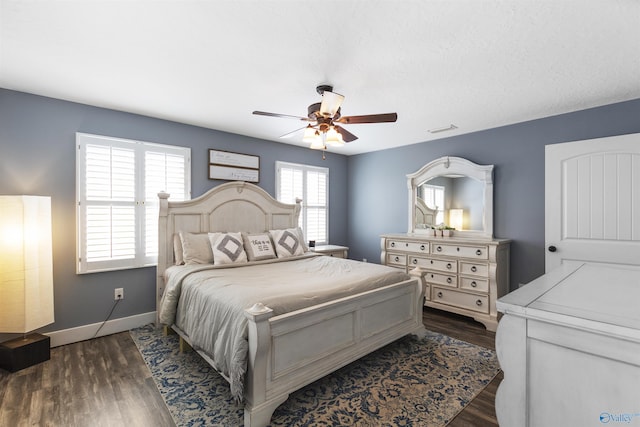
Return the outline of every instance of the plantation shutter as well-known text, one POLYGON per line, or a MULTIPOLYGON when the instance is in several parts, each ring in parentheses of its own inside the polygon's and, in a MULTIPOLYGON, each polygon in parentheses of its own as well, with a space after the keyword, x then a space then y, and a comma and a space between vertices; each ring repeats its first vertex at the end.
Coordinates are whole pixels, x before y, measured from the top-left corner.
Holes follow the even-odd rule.
POLYGON ((157 261, 158 207, 157 192, 164 191, 170 192, 172 201, 184 200, 190 196, 190 152, 188 148, 161 145, 86 134, 77 134, 78 150, 77 162, 78 252, 78 272, 83 273, 154 265, 157 261))
POLYGON ((436 224, 440 224, 444 222, 445 187, 440 186, 428 185, 424 184, 426 185, 421 186, 422 192, 422 197, 428 207, 433 208, 437 208, 436 219, 435 218, 436 224))
POLYGON ((280 201, 286 203, 295 203, 296 198, 302 199, 302 209, 299 224, 305 235, 305 240, 314 240, 319 244, 326 244, 328 240, 328 169, 304 165, 281 162, 276 162, 276 198, 280 201))
POLYGON ((305 200, 306 212, 306 220, 305 227, 309 236, 314 236, 307 239, 325 243, 328 241, 327 232, 327 174, 319 171, 309 170, 307 173, 306 188, 307 188, 305 200))

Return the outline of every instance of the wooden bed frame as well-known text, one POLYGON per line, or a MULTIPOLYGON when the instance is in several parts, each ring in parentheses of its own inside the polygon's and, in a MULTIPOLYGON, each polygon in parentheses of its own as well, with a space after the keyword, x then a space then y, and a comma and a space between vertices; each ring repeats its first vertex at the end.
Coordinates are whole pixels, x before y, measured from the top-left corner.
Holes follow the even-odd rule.
MULTIPOLYGON (((422 280, 419 275, 408 280, 356 295, 332 301, 274 317, 271 309, 261 304, 247 309, 249 352, 244 391, 244 425, 253 427, 268 425, 274 410, 287 399, 290 393, 405 335, 424 333, 422 319, 423 291, 422 280)), ((159 242, 156 297, 158 308, 164 288, 163 271, 174 263, 174 235, 181 231, 196 233, 223 231, 261 232, 266 230, 297 227, 300 210, 300 200, 294 205, 280 203, 259 187, 243 182, 230 182, 216 187, 196 199, 182 202, 169 202, 167 193, 160 193, 159 242)), ((180 337, 190 342, 182 333, 180 337)), ((210 358, 201 354, 211 364, 210 358)))

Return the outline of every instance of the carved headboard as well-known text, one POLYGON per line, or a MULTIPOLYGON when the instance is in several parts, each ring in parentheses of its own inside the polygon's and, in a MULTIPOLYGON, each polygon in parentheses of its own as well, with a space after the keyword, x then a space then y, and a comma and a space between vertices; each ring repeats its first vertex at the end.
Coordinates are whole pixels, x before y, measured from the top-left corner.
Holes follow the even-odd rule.
POLYGON ((301 207, 299 199, 296 204, 287 204, 279 202, 261 188, 255 185, 243 182, 229 182, 213 188, 201 196, 188 201, 170 202, 168 193, 159 193, 159 220, 157 282, 157 303, 160 299, 164 288, 163 272, 174 263, 173 240, 175 234, 184 231, 194 233, 221 232, 260 232, 268 230, 297 227, 301 207))
POLYGON ((436 222, 437 209, 433 209, 427 206, 423 199, 419 197, 416 197, 416 214, 415 212, 416 218, 415 220, 416 224, 426 224, 434 226, 436 225, 435 220, 436 222))

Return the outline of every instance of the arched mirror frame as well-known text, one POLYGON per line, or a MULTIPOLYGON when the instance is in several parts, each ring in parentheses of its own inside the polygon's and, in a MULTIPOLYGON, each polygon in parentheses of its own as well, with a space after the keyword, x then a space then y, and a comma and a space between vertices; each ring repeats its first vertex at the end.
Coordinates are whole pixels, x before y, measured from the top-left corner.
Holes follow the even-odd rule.
POLYGON ((486 238, 493 239, 493 184, 492 177, 493 165, 478 165, 466 159, 458 157, 445 156, 437 159, 425 165, 421 169, 414 173, 407 175, 407 182, 409 194, 409 212, 408 233, 420 233, 426 230, 416 229, 416 215, 415 208, 417 201, 417 187, 430 179, 440 176, 467 176, 476 180, 484 184, 484 202, 482 224, 483 222, 483 230, 456 230, 454 235, 461 237, 486 238))

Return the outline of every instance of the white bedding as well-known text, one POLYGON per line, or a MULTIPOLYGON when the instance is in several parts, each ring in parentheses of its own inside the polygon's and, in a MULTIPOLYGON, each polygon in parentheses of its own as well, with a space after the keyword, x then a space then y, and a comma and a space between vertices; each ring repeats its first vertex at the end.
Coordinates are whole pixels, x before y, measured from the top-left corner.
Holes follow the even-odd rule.
POLYGON ((165 271, 166 286, 159 313, 161 323, 169 325, 174 324, 189 336, 192 346, 203 351, 215 362, 215 368, 229 379, 232 393, 238 400, 242 398, 244 378, 247 366, 247 320, 243 312, 259 301, 274 310, 274 316, 410 279, 403 271, 385 266, 307 253, 301 256, 284 259, 253 262, 230 266, 197 265, 173 266, 165 271))

